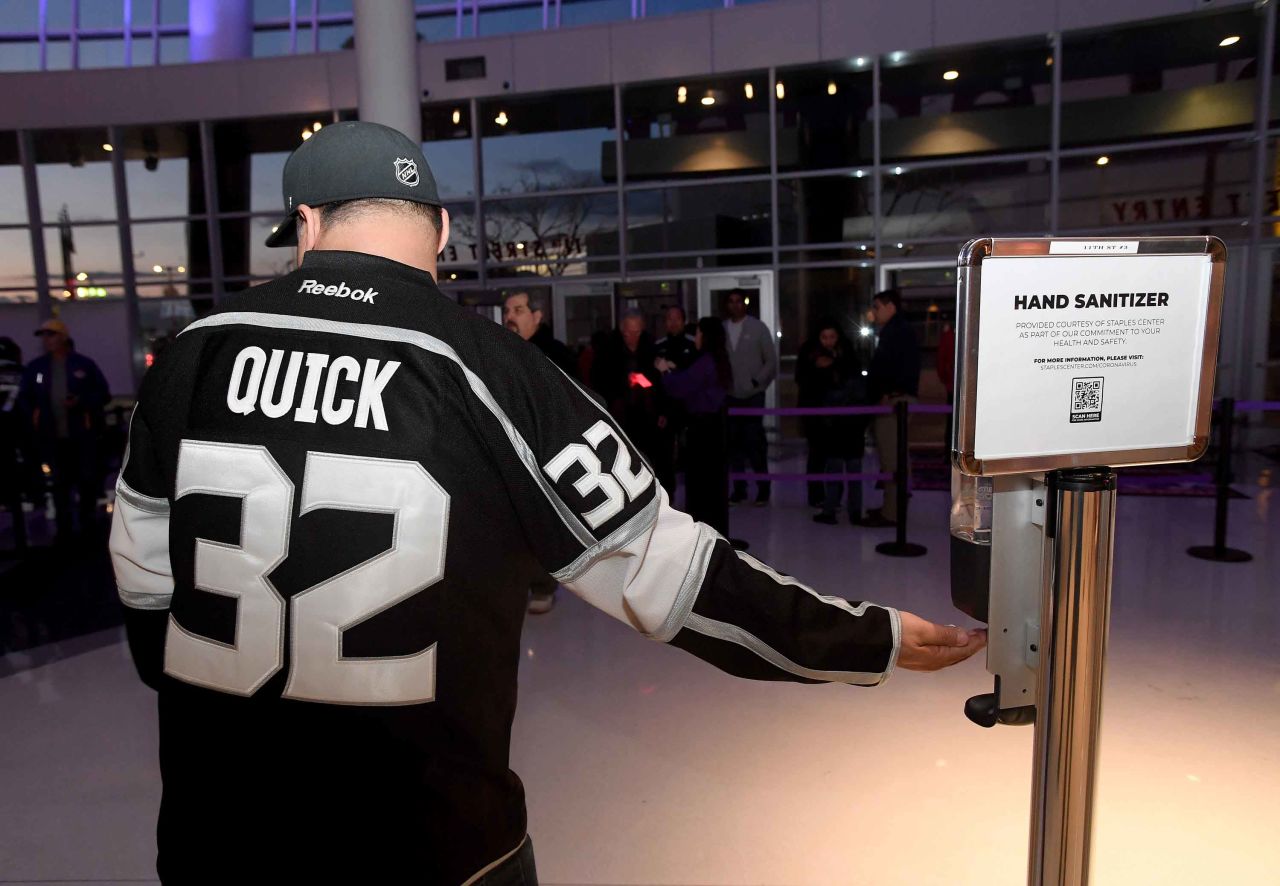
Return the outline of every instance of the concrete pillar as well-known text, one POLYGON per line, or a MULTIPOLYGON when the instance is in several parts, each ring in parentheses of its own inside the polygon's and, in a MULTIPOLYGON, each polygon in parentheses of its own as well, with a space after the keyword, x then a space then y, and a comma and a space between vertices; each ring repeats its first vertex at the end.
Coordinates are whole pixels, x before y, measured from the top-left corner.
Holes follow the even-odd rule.
POLYGON ((354 0, 355 49, 357 66, 359 116, 362 121, 375 122, 397 129, 415 141, 421 141, 421 117, 417 60, 417 32, 413 0, 354 0))
POLYGON ((250 58, 253 53, 253 0, 189 0, 189 26, 190 30, 189 57, 191 62, 217 61, 250 58))

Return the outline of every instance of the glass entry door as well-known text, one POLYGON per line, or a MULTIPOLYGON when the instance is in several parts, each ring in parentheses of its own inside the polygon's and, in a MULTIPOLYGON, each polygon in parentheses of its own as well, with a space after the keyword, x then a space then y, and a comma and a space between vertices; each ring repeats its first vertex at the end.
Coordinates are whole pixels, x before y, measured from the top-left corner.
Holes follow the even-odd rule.
POLYGON ((554 283, 553 308, 553 330, 556 338, 568 345, 575 352, 586 346, 595 332, 611 330, 615 324, 615 283, 611 281, 594 281, 590 282, 558 282, 554 283))

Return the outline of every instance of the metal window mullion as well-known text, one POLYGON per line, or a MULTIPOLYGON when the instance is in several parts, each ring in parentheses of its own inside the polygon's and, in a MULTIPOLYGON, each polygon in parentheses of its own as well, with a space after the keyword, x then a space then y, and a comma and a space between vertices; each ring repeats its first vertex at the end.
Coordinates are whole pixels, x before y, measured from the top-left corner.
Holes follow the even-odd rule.
POLYGON ((1061 84, 1062 62, 1062 40, 1060 32, 1056 32, 1051 36, 1053 65, 1051 95, 1050 181, 1050 200, 1049 233, 1057 234, 1060 224, 1060 206, 1061 198, 1060 183, 1061 153, 1061 113, 1062 99, 1061 84))
POLYGON ((151 36, 152 42, 152 65, 159 65, 161 60, 160 41, 160 10, 161 0, 152 0, 151 36))
POLYGON ((216 171, 216 159, 214 155, 213 123, 208 120, 201 120, 199 126, 199 135, 201 147, 202 176, 205 192, 205 217, 207 221, 208 248, 210 257, 212 290, 215 303, 224 297, 225 291, 225 271, 223 263, 216 171))
POLYGON ((69 36, 70 42, 71 67, 74 71, 79 68, 79 48, 80 0, 71 0, 71 27, 69 36))
POLYGON ((881 65, 881 58, 878 54, 872 59, 873 93, 872 115, 873 135, 873 240, 875 253, 874 274, 877 281, 882 260, 882 228, 884 223, 882 202, 883 186, 881 131, 882 118, 881 105, 882 100, 881 65))
POLYGON ((111 152, 110 161, 113 182, 117 221, 117 226, 122 265, 121 276, 124 290, 131 375, 135 392, 140 384, 146 367, 142 356, 141 323, 128 200, 127 182, 124 155, 124 132, 119 126, 110 126, 108 130, 108 141, 121 149, 111 152))
POLYGON ((628 245, 628 217, 625 188, 625 118, 622 101, 622 85, 616 81, 613 86, 614 121, 616 146, 615 155, 615 179, 618 219, 618 234, 619 272, 621 280, 627 280, 628 245))
POLYGON ((124 22, 123 43, 123 63, 126 68, 132 66, 132 6, 133 0, 123 0, 123 16, 124 22))
POLYGON ((311 0, 312 5, 311 20, 311 52, 318 53, 319 49, 319 0, 311 0))
POLYGON ((472 158, 475 187, 473 215, 475 219, 476 233, 478 284, 483 291, 487 286, 487 235, 485 225, 483 193, 484 189, 484 178, 482 160, 481 132, 478 100, 473 96, 469 101, 469 110, 472 133, 472 158))
POLYGON ((780 288, 777 283, 779 274, 780 256, 779 250, 780 238, 778 162, 778 114, 776 85, 777 81, 777 70, 775 66, 768 68, 769 94, 768 99, 770 194, 771 265, 774 277, 774 306, 780 317, 780 288))
MULTIPOLYGON (((1256 81, 1258 85, 1255 126, 1255 144, 1248 258, 1246 264, 1245 291, 1246 312, 1250 303, 1260 306, 1255 310, 1261 310, 1262 299, 1250 299, 1251 290, 1258 284, 1261 273, 1262 226, 1267 156, 1267 132, 1270 127, 1271 82, 1274 71, 1273 57, 1275 49, 1276 3, 1266 3, 1263 44, 1256 81)), ((1253 390, 1254 376, 1254 336, 1246 333, 1240 337, 1240 371, 1234 386, 1238 395, 1247 395, 1253 390)))
POLYGON ((290 0, 289 32, 290 34, 290 46, 289 51, 291 55, 297 53, 297 0, 290 0))
POLYGON ((471 0, 471 36, 475 37, 479 36, 478 32, 479 0, 471 0))
POLYGON ((48 12, 46 3, 39 3, 39 10, 38 28, 39 58, 39 70, 47 70, 48 28, 48 12))
POLYGON ((556 29, 561 28, 562 14, 562 4, 563 0, 555 0, 555 16, 554 20, 556 29))
POLYGON ((22 168, 32 248, 33 269, 36 279, 38 315, 42 321, 52 316, 52 303, 48 282, 49 278, 44 239, 44 232, 36 171, 34 141, 30 130, 22 130, 17 133, 20 161, 22 168))

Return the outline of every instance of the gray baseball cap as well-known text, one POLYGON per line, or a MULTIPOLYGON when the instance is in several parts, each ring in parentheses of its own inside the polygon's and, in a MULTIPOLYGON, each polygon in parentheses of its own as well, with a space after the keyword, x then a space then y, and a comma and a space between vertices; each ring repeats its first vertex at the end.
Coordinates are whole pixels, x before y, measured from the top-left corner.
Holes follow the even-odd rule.
POLYGON ((283 171, 283 194, 287 214, 265 242, 268 247, 294 246, 297 242, 297 207, 303 204, 314 206, 340 201, 369 198, 384 198, 406 200, 438 206, 442 205, 433 175, 419 145, 397 130, 376 123, 348 121, 325 126, 298 147, 288 158, 283 171))

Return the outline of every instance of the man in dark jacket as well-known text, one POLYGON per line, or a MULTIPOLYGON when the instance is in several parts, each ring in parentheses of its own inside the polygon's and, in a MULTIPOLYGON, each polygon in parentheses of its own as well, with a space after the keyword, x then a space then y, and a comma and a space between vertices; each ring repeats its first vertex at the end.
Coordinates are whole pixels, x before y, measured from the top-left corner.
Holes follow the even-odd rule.
POLYGON ((46 320, 36 332, 44 346, 45 354, 31 362, 25 370, 19 397, 21 410, 33 430, 38 456, 51 467, 58 537, 67 541, 72 533, 71 495, 73 486, 79 498, 80 530, 89 535, 96 522, 96 506, 101 487, 99 440, 103 426, 103 410, 110 397, 105 378, 92 360, 72 350, 66 325, 58 320, 46 320))
MULTIPOLYGON (((873 312, 879 335, 869 372, 872 401, 881 405, 895 406, 900 402, 914 403, 918 396, 921 359, 915 332, 902 314, 900 293, 895 288, 874 295, 873 312)), ((896 415, 880 415, 875 418, 873 427, 882 471, 892 473, 897 469, 898 451, 898 431, 896 415)), ((872 510, 865 521, 867 525, 895 525, 898 518, 895 480, 884 481, 884 496, 882 508, 872 510)))
POLYGON ((18 456, 25 433, 19 414, 18 399, 23 373, 20 347, 9 337, 0 337, 0 506, 9 511, 13 522, 15 540, 20 549, 26 546, 25 524, 21 503, 23 480, 22 462, 18 456))
POLYGON ((555 338, 550 328, 544 321, 543 299, 522 291, 509 295, 504 302, 504 325, 539 348, 545 356, 572 378, 577 378, 577 363, 567 346, 555 338))

